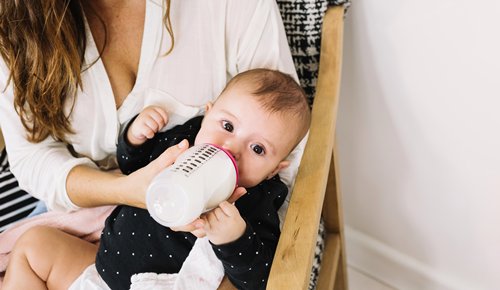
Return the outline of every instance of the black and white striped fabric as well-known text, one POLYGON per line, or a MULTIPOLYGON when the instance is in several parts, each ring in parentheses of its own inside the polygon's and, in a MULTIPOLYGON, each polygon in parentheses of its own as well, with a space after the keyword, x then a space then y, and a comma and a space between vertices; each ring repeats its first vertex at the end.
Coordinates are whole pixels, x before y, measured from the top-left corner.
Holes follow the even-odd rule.
POLYGON ((4 148, 0 155, 0 232, 4 231, 9 225, 27 216, 35 207, 38 200, 19 188, 17 181, 10 171, 6 150, 4 148))

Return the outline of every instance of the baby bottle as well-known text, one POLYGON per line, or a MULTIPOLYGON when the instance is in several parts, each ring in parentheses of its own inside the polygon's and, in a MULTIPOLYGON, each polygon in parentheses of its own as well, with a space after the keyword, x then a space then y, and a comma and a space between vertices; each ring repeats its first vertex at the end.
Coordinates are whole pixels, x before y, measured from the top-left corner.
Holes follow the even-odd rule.
POLYGON ((167 227, 182 226, 194 221, 200 214, 217 206, 221 202, 229 198, 237 185, 238 171, 235 160, 231 154, 223 149, 211 144, 202 144, 191 147, 178 157, 175 163, 161 172, 153 179, 146 192, 146 205, 151 216, 159 223, 167 227))

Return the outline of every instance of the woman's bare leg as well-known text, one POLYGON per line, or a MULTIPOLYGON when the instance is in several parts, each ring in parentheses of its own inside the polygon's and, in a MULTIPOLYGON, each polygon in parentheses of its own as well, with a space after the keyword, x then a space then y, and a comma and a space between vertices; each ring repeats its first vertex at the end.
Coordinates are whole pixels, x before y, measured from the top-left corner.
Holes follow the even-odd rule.
POLYGON ((4 280, 3 289, 67 289, 80 275, 87 267, 95 262, 95 258, 97 251, 97 246, 53 228, 40 226, 30 229, 19 238, 12 252, 4 280))

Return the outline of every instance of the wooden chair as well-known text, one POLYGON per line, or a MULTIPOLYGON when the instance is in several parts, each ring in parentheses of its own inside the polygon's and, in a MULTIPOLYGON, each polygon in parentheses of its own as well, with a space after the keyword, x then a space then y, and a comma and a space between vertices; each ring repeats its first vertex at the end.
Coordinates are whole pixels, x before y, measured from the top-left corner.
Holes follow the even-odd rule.
POLYGON ((2 132, 0 128, 0 151, 1 151, 3 150, 5 145, 4 142, 2 132))
MULTIPOLYGON (((312 112, 312 120, 309 138, 301 162, 275 256, 267 286, 271 290, 307 289, 309 285, 313 259, 321 216, 324 220, 326 233, 324 250, 316 289, 331 289, 342 290, 347 289, 346 267, 341 198, 337 176, 338 172, 335 157, 335 132, 339 95, 342 53, 344 8, 340 6, 331 6, 327 11, 324 17, 322 29, 320 62, 318 79, 312 112)), ((226 278, 219 289, 235 289, 226 278)))

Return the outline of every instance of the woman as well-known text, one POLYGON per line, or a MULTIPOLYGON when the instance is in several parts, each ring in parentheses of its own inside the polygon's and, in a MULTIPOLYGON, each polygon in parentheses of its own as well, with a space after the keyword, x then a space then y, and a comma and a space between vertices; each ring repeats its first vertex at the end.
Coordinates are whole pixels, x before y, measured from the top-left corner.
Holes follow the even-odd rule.
POLYGON ((218 96, 228 80, 239 72, 258 67, 277 69, 296 76, 277 6, 273 0, 239 1, 235 0, 199 1, 143 0, 92 0, 84 1, 32 0, 20 2, 9 0, 0 3, 0 83, 0 120, 12 170, 22 188, 46 203, 49 209, 65 211, 108 204, 121 204, 145 208, 145 190, 149 182, 157 173, 170 164, 183 149, 176 147, 171 152, 167 151, 156 161, 127 177, 110 169, 116 168, 115 155, 117 137, 125 124, 145 107, 153 104, 162 106, 169 112, 169 125, 181 123, 190 117, 190 110, 204 104, 218 96))

